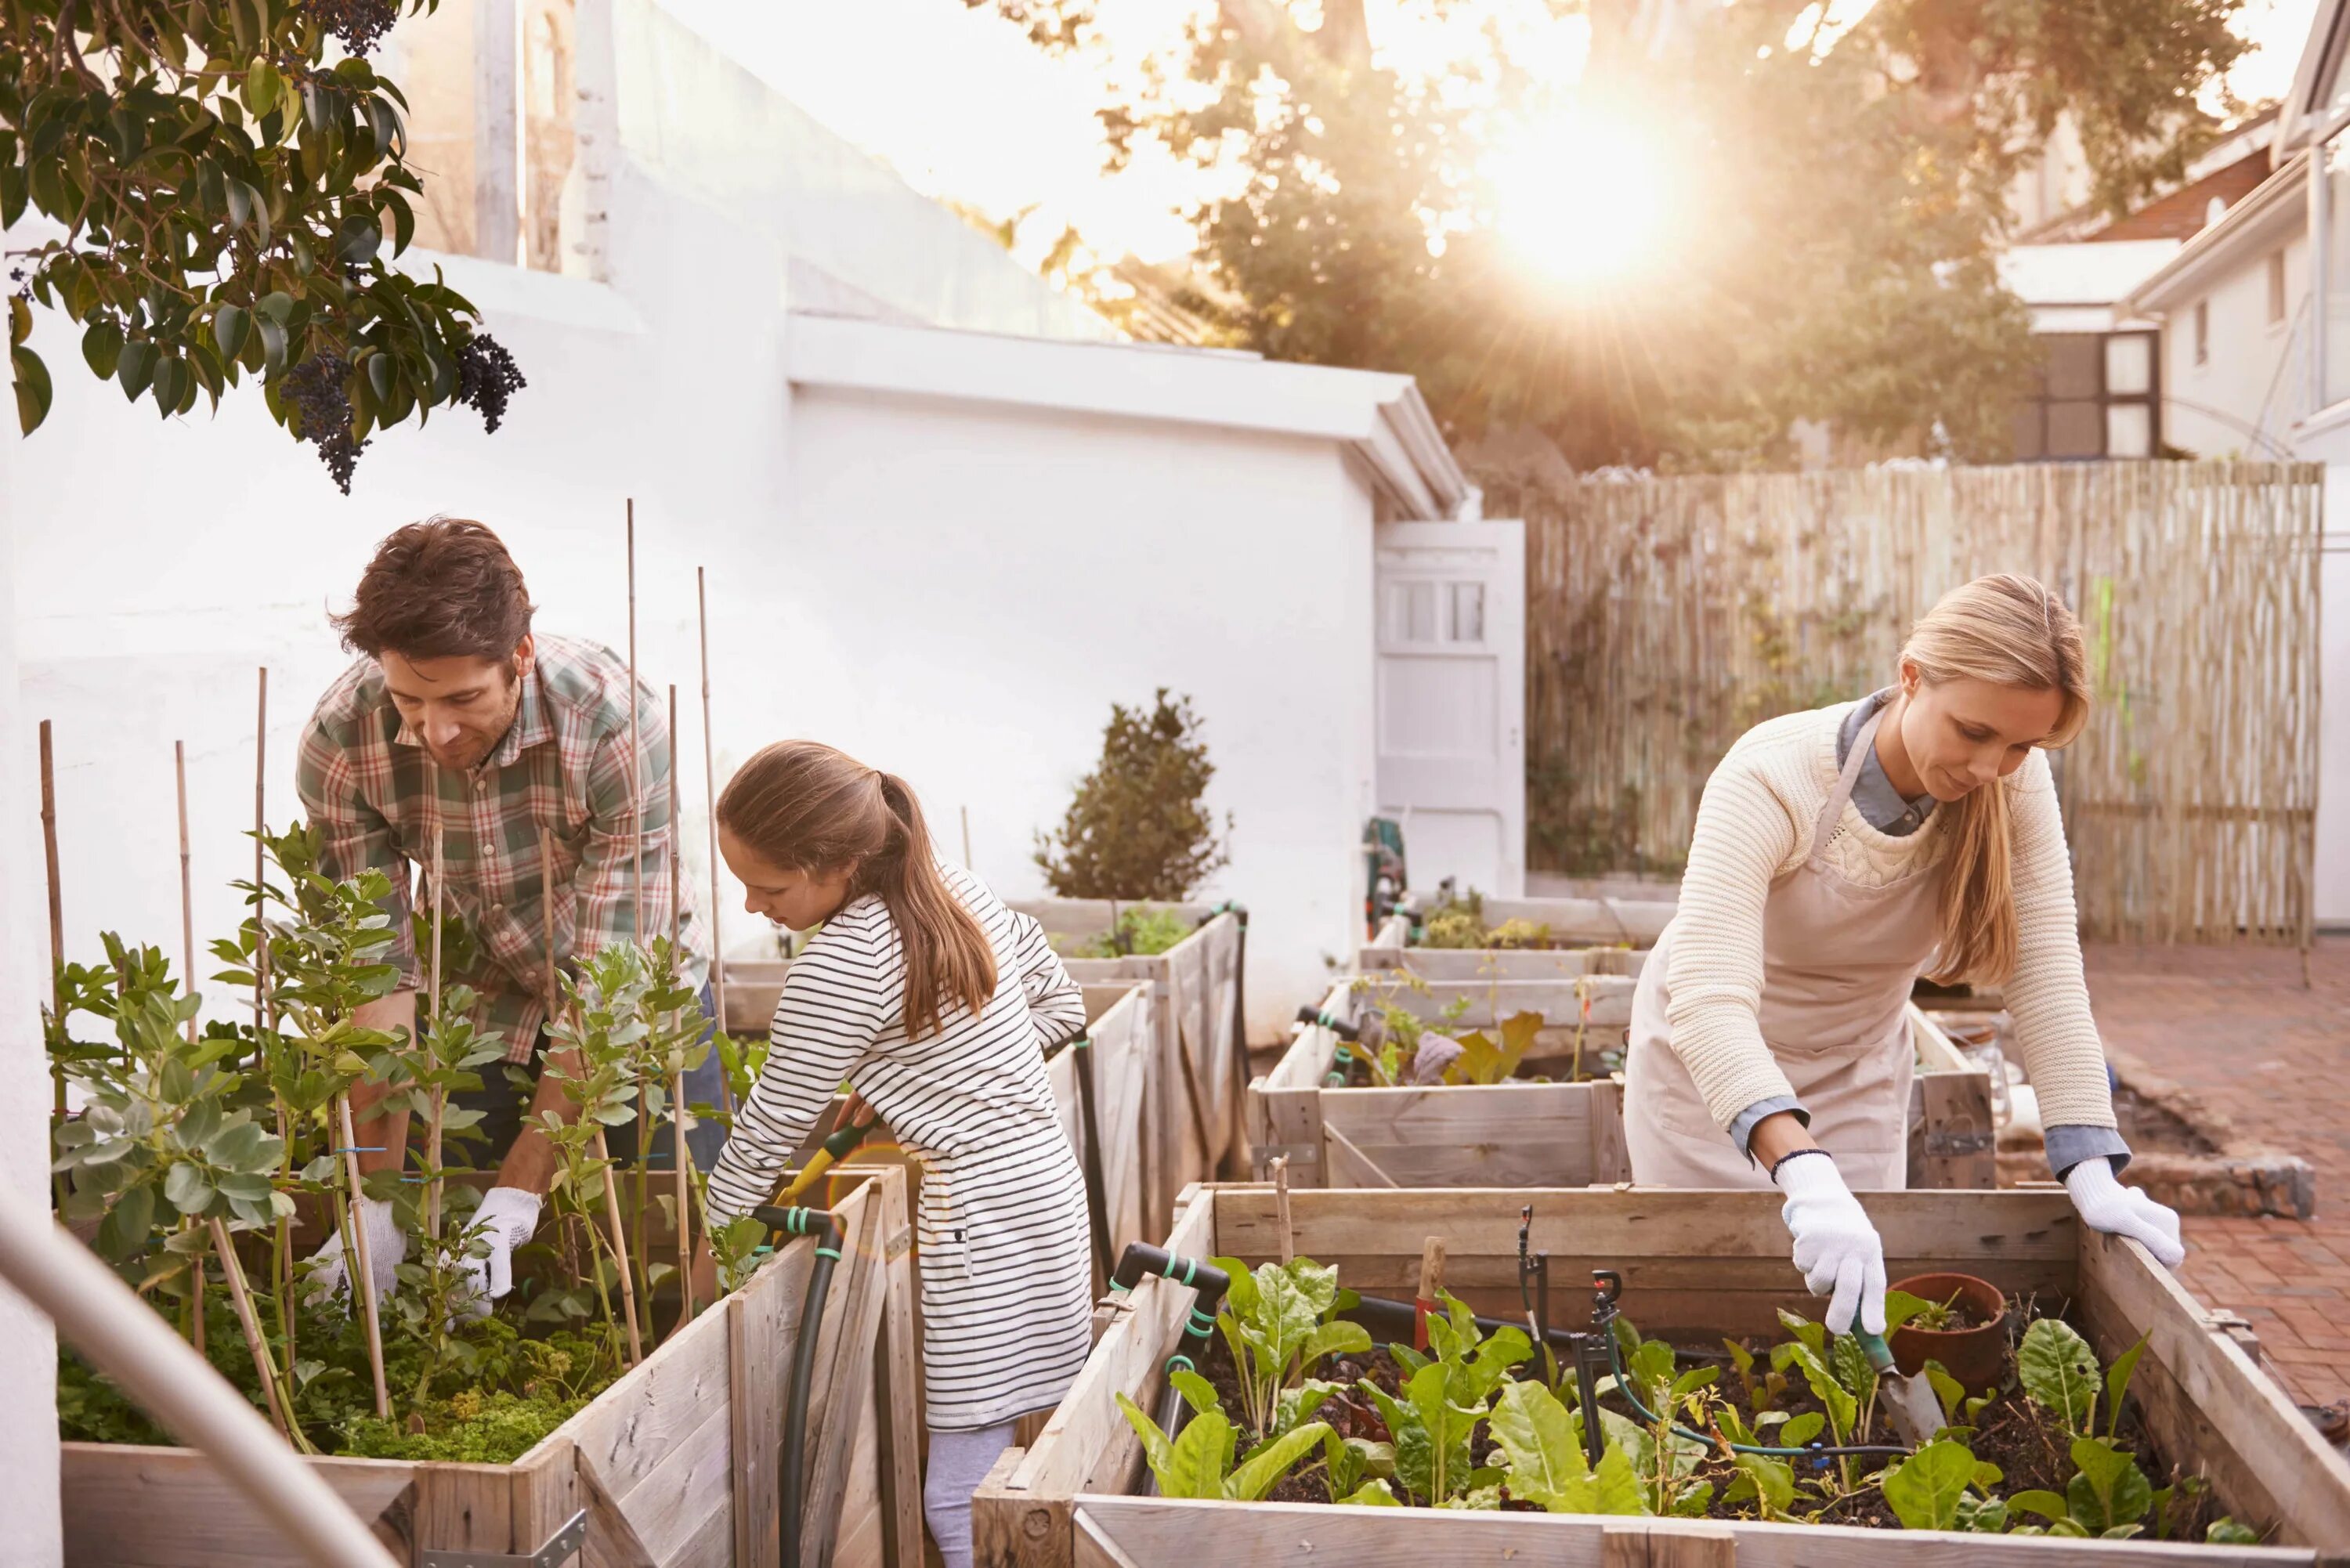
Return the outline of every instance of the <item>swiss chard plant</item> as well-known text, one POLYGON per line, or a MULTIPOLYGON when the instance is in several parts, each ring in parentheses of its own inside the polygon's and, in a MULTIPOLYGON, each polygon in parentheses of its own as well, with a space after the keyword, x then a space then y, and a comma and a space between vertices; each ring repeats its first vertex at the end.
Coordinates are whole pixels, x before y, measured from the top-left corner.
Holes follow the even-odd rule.
POLYGON ((1297 1428, 1327 1397, 1330 1387, 1311 1376, 1326 1357, 1367 1353, 1373 1341, 1362 1325, 1336 1318, 1342 1302, 1336 1270, 1300 1257, 1286 1264, 1267 1262, 1252 1271, 1237 1260, 1219 1257, 1211 1262, 1230 1274, 1231 1283, 1218 1324, 1239 1375, 1243 1420, 1252 1436, 1260 1439, 1297 1428))

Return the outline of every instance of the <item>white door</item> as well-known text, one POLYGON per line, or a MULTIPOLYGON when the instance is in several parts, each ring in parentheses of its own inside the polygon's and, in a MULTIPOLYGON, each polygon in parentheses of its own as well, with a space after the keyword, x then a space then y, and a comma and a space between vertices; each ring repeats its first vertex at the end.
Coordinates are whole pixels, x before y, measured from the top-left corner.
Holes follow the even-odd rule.
POLYGON ((1521 521, 1386 524, 1377 529, 1377 771, 1381 813, 1402 821, 1410 886, 1426 893, 1447 876, 1499 898, 1523 897, 1525 824, 1524 759, 1524 539, 1521 521))

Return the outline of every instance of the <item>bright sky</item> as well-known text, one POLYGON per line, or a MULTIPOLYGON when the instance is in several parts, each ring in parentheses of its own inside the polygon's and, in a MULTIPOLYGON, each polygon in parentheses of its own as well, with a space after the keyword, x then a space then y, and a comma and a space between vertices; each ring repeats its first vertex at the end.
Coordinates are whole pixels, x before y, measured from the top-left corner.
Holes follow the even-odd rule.
MULTIPOLYGON (((920 191, 964 202, 999 218, 1035 207, 1022 231, 1021 252, 1033 260, 1073 221, 1097 252, 1160 260, 1189 250, 1191 228, 1170 210, 1186 199, 1184 173, 1165 157, 1147 158, 1118 177, 1100 173, 1094 108, 1102 99, 1095 65, 1045 57, 987 6, 973 10, 956 0, 662 0, 659 2, 837 132, 889 164, 920 191)), ((2317 0, 2247 0, 2236 26, 2257 46, 2231 76, 2238 93, 2248 100, 2283 95, 2287 88, 2317 0)), ((1121 57, 1136 58, 1173 36, 1201 0, 1101 0, 1100 13, 1121 57)), ((1370 0, 1376 44, 1411 59, 1440 58, 1451 40, 1441 26, 1415 17, 1413 0, 1370 0)), ((1543 41, 1553 59, 1521 62, 1570 77, 1580 66, 1580 40, 1566 27, 1522 34, 1543 41)), ((1856 22, 1874 0, 1829 0, 1829 30, 1856 22)), ((1491 8, 1512 21, 1538 0, 1490 0, 1491 8)))

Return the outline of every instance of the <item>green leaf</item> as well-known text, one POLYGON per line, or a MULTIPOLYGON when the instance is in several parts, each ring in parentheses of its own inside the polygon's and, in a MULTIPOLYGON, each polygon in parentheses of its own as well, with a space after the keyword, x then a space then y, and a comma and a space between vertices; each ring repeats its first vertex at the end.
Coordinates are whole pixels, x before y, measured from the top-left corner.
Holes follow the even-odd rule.
POLYGON ((164 1190, 166 1199, 182 1214, 200 1214, 212 1203, 214 1194, 203 1168, 192 1163, 181 1163, 172 1166, 166 1176, 164 1190))
POLYGON ((2259 1532, 2230 1517, 2224 1516, 2210 1522, 2207 1527, 2205 1538, 2207 1543, 2252 1546, 2260 1543, 2259 1532))
POLYGON ((101 1254, 116 1262, 127 1261, 148 1245, 153 1220, 155 1199, 151 1187, 143 1183, 128 1188, 107 1211, 97 1234, 97 1246, 101 1254))
POLYGON ((1172 1446, 1164 1432, 1154 1420, 1121 1391, 1115 1395, 1116 1403, 1141 1441, 1149 1466, 1160 1481, 1162 1491, 1167 1490, 1167 1478, 1173 1465, 1172 1446))
POLYGON ((1373 1343, 1368 1331, 1360 1324, 1344 1321, 1334 1321, 1318 1324, 1306 1335, 1298 1351, 1298 1372, 1310 1373, 1316 1364, 1331 1355, 1356 1355, 1369 1353, 1373 1343))
POLYGON ((1825 1410, 1829 1425, 1839 1443, 1849 1440, 1858 1416, 1859 1403, 1808 1345, 1796 1345, 1793 1362, 1801 1371, 1806 1382, 1825 1410))
POLYGON ((1875 1397, 1877 1386, 1877 1374, 1855 1335, 1847 1334, 1834 1340, 1828 1364, 1836 1379, 1860 1405, 1866 1406, 1875 1397))
POLYGON ((21 433, 29 435, 45 421, 52 403, 53 393, 49 374, 43 360, 29 348, 19 346, 11 348, 11 358, 21 433))
POLYGON ((2006 1531, 2009 1520, 2009 1505, 1996 1498, 1985 1499, 1969 1494, 1960 1500, 1955 1527, 1965 1532, 2000 1534, 2006 1531))
POLYGON ((1965 1444, 1946 1439, 1930 1442, 1901 1461, 1886 1477, 1882 1484, 1883 1494, 1905 1528, 1916 1530, 1950 1530, 1955 1527, 1959 1504, 1974 1478, 1976 1460, 1965 1444))
POLYGON ((102 379, 110 379, 115 375, 124 341, 120 327, 109 319, 100 318, 92 322, 83 335, 82 350, 86 362, 92 372, 102 379))
POLYGON ((215 309, 213 323, 214 343, 224 358, 234 360, 241 354, 251 327, 250 312, 234 304, 223 304, 215 309))
POLYGON ((2070 1518, 2070 1504, 2065 1497, 2045 1490, 2031 1490, 2011 1495, 2006 1501, 2012 1510, 2020 1510, 2038 1514, 2053 1521, 2070 1518))
POLYGON ((277 106, 284 89, 284 79, 274 65, 265 58, 256 58, 245 73, 242 98, 245 106, 256 117, 266 116, 277 106))
POLYGON ((1490 1433, 1506 1459, 1512 1492, 1555 1511, 1578 1511, 1554 1500, 1575 1496, 1575 1489, 1588 1489, 1591 1478, 1587 1459, 1575 1435, 1565 1405, 1538 1382, 1512 1382, 1503 1388, 1488 1419, 1490 1433))
POLYGON ((1306 1453, 1319 1446, 1325 1435, 1332 1431, 1326 1422, 1314 1421, 1260 1444, 1222 1482, 1222 1496, 1232 1501, 1253 1501, 1262 1499, 1306 1453))
POLYGON ((2086 1432, 2100 1389, 2100 1373, 2095 1354, 2078 1333, 2061 1320, 2044 1317, 2033 1321, 2024 1335, 2017 1355, 2018 1372, 2028 1397, 2075 1433, 2086 1432))
POLYGON ((1187 1369, 1178 1368, 1170 1374, 1169 1380, 1196 1413, 1221 1409, 1220 1400, 1213 1387, 1203 1376, 1187 1369))
POLYGON ((1793 1504, 1794 1481, 1793 1468, 1788 1463, 1767 1456, 1741 1454, 1736 1456, 1736 1463, 1746 1481, 1752 1486, 1766 1517, 1786 1513, 1793 1504))
POLYGON ((29 301, 22 296, 10 296, 8 302, 10 341, 12 347, 23 344, 29 338, 32 324, 29 301))
POLYGON ((2136 1367, 2148 1343, 2146 1337, 2142 1338, 2119 1355, 2106 1373, 2106 1385, 2107 1395, 2107 1436, 2117 1436, 2124 1398, 2136 1367))
POLYGON ((2070 1451, 2077 1471, 2066 1485, 2070 1515, 2095 1534, 2140 1521, 2152 1503, 2153 1487, 2129 1453, 2086 1438, 2074 1439, 2070 1451))
POLYGON ((1822 1412, 1813 1411, 1795 1416, 1785 1422, 1779 1431, 1777 1446, 1802 1447, 1815 1439, 1825 1427, 1826 1417, 1822 1412))
POLYGON ((1338 1506, 1353 1506, 1401 1507, 1401 1503, 1394 1495, 1386 1480, 1374 1477, 1344 1497, 1336 1500, 1338 1506))
POLYGON ((1962 1385, 1936 1361, 1929 1359, 1924 1363, 1922 1370, 1943 1408, 1947 1424, 1960 1424, 1960 1413, 1967 1396, 1962 1385))
POLYGON ((1237 1436, 1229 1419, 1219 1411, 1194 1417, 1172 1440, 1168 1471, 1160 1476, 1161 1490, 1167 1497, 1217 1500, 1225 1496, 1223 1487, 1237 1436))
POLYGON ((1934 1304, 1909 1293, 1898 1290, 1887 1290, 1885 1300, 1885 1333, 1888 1335, 1934 1304))
POLYGON ((151 341, 133 339, 124 343, 120 350, 117 377, 128 399, 134 401, 145 391, 151 383, 156 360, 156 348, 151 341))

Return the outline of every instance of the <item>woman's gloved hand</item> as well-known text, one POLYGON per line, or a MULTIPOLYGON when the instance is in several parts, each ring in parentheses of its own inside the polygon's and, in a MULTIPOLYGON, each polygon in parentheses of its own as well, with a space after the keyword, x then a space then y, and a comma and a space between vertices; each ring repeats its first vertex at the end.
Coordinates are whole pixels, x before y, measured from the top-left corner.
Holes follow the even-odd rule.
MULTIPOLYGON (((388 1298, 397 1287, 396 1267, 406 1259, 407 1235, 398 1223, 392 1202, 360 1196, 353 1209, 354 1221, 364 1231, 369 1270, 378 1300, 388 1298)), ((307 1299, 316 1302, 350 1290, 350 1271, 345 1253, 343 1232, 338 1229, 312 1257, 307 1266, 309 1279, 307 1299)))
POLYGON ((512 1291, 512 1251, 529 1241, 539 1222, 544 1200, 540 1196, 515 1187, 494 1186, 485 1192, 466 1228, 484 1239, 488 1248, 484 1255, 469 1254, 461 1262, 472 1286, 458 1310, 461 1315, 473 1317, 488 1316, 494 1303, 512 1291))
POLYGON ((2185 1257, 2178 1215, 2140 1190, 2120 1184, 2106 1157, 2095 1157, 2079 1162, 2065 1172, 2063 1181, 2082 1220, 2095 1231, 2128 1237, 2140 1242, 2166 1269, 2176 1269, 2185 1257))
POLYGON ((1814 1295, 1831 1295, 1825 1321, 1832 1334, 1850 1333, 1856 1314, 1862 1327, 1873 1334, 1884 1333, 1887 1279, 1881 1240, 1826 1151, 1807 1149, 1783 1156, 1772 1172, 1774 1184, 1787 1196, 1781 1213, 1793 1236, 1793 1259, 1814 1295))

